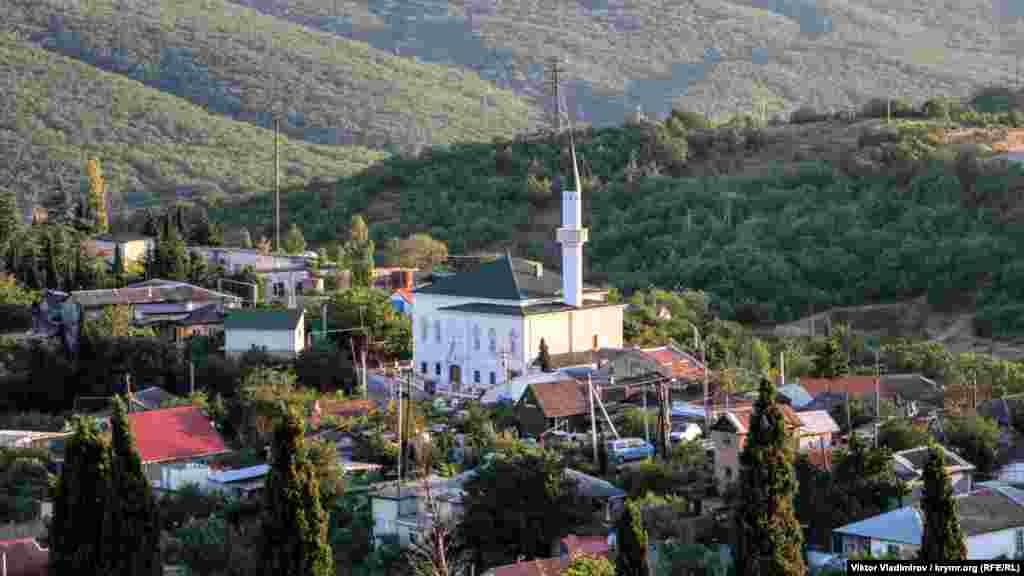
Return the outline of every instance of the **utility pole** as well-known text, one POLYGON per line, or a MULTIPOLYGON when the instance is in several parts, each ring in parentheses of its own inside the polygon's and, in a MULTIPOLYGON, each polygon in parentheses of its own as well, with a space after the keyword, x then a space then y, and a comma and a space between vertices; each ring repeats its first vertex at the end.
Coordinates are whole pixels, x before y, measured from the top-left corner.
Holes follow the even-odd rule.
POLYGON ((642 389, 643 401, 644 429, 645 441, 649 443, 650 442, 648 420, 648 409, 647 400, 648 386, 649 385, 645 384, 642 389))
POLYGON ((194 394, 195 376, 195 369, 194 362, 190 357, 189 364, 189 369, 190 391, 190 395, 194 394))
POLYGON ((875 380, 876 402, 876 416, 874 440, 874 446, 877 450, 879 440, 878 438, 881 419, 882 417, 880 410, 880 375, 879 352, 878 347, 875 350, 875 360, 876 376, 875 380))
POLYGON ((403 398, 404 378, 400 376, 397 381, 398 387, 397 417, 398 427, 398 433, 399 455, 397 466, 397 472, 398 478, 397 480, 398 492, 395 496, 401 497, 401 493, 402 467, 404 455, 403 428, 403 398))
POLYGON ((281 252, 280 223, 280 165, 279 142, 279 114, 274 110, 274 209, 275 243, 275 252, 281 252))
POLYGON ((594 396, 592 379, 589 373, 587 378, 588 394, 588 398, 590 411, 591 429, 593 452, 594 467, 596 468, 600 466, 598 447, 596 421, 594 396))

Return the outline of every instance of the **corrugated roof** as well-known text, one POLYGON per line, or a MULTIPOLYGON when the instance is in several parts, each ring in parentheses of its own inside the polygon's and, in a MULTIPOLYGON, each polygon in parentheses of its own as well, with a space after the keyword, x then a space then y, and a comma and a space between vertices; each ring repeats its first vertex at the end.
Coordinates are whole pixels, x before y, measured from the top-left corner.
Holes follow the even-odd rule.
POLYGON ((792 406, 798 409, 803 408, 811 404, 815 399, 801 386, 797 384, 788 384, 778 388, 778 394, 787 398, 792 406))
POLYGON ((253 466, 239 469, 229 470, 209 474, 209 479, 214 482, 221 483, 229 483, 259 478, 268 475, 271 467, 267 464, 253 466))
POLYGON ((923 530, 919 512, 913 507, 907 506, 886 513, 840 527, 835 529, 834 532, 897 543, 920 545, 923 530))
POLYGON ((86 308, 112 305, 129 304, 147 304, 167 302, 177 303, 186 302, 241 301, 238 296, 220 293, 215 291, 182 282, 169 282, 151 284, 151 285, 102 290, 76 291, 70 294, 69 300, 86 308))
POLYGON ((246 309, 244 310, 233 310, 227 314, 224 320, 225 330, 295 331, 304 315, 304 310, 300 309, 246 309))
MULTIPOLYGON (((832 379, 824 378, 800 378, 799 383, 808 393, 815 397, 823 393, 846 393, 854 397, 861 397, 875 394, 876 386, 874 376, 855 375, 832 379)), ((878 386, 883 398, 894 395, 882 382, 878 386)))
POLYGON ((562 371, 557 370, 550 372, 541 372, 529 373, 488 389, 479 400, 483 404, 494 404, 506 400, 517 403, 530 385, 536 383, 555 382, 567 380, 572 377, 562 371))
MULTIPOLYGON (((754 408, 752 404, 751 405, 735 407, 730 409, 723 417, 727 419, 736 430, 736 434, 747 434, 749 428, 749 424, 754 408)), ((789 428, 793 429, 797 429, 801 427, 802 423, 797 414, 790 406, 783 404, 777 404, 782 412, 784 420, 789 428)))
POLYGON ((211 303, 191 311, 187 316, 177 321, 179 325, 187 326, 217 324, 222 324, 224 319, 224 314, 220 309, 219 303, 211 303))
POLYGON ((704 365, 694 357, 686 353, 668 346, 658 348, 641 350, 641 354, 646 356, 668 371, 672 378, 691 380, 696 380, 702 378, 704 373, 704 365))
POLYGON ((588 413, 589 406, 584 385, 572 378, 551 382, 534 383, 529 385, 538 403, 541 410, 546 418, 561 418, 588 413))
MULTIPOLYGON (((925 466, 930 453, 930 448, 927 446, 923 446, 894 453, 892 457, 896 460, 897 467, 903 467, 916 476, 920 476, 923 472, 925 466)), ((945 457, 946 469, 950 472, 964 470, 974 470, 975 466, 944 446, 939 445, 945 457)))
POLYGON ((132 413, 128 414, 129 424, 136 443, 139 455, 144 463, 152 463, 179 460, 185 460, 227 452, 228 448, 208 417, 196 406, 181 406, 172 408, 132 413))
POLYGON ((3 555, 5 560, 5 573, 11 576, 44 576, 48 575, 49 549, 42 548, 34 538, 19 538, 21 539, 0 540, 0 551, 3 555))
POLYGON ((795 413, 801 424, 801 433, 808 435, 816 435, 832 433, 838 433, 840 428, 828 412, 823 410, 799 412, 795 413))

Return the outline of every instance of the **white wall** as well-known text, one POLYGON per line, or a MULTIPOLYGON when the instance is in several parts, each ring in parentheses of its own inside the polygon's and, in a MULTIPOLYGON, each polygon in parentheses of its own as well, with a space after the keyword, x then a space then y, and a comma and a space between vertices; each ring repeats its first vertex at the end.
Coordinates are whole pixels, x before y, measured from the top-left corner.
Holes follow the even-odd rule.
POLYGON ((278 331, 236 330, 225 329, 225 353, 245 353, 255 346, 259 348, 266 348, 267 352, 276 353, 288 352, 293 354, 301 351, 304 340, 304 329, 300 327, 297 331, 282 330, 278 331))
POLYGON ((968 554, 966 559, 973 560, 982 560, 993 559, 1004 554, 1011 559, 1017 557, 1015 534, 1017 530, 1024 530, 1024 528, 1008 529, 996 532, 969 537, 966 542, 968 554))

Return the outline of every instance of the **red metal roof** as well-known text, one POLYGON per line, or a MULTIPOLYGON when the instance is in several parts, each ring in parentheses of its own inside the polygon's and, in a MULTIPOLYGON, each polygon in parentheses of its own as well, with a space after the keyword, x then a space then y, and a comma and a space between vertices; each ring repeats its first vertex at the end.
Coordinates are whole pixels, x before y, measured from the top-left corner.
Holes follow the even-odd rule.
MULTIPOLYGON (((821 394, 830 392, 843 394, 848 393, 854 397, 873 395, 876 389, 875 377, 870 375, 859 375, 832 379, 822 378, 800 378, 799 384, 812 396, 817 396, 821 394)), ((882 397, 890 397, 894 395, 884 383, 880 383, 879 387, 882 397)))
POLYGON ((49 550, 40 547, 37 541, 33 538, 23 538, 8 540, 0 540, 0 552, 6 557, 6 576, 46 576, 48 572, 49 550))
POLYGON ((128 414, 129 423, 141 460, 145 463, 153 463, 178 460, 184 460, 227 452, 228 448, 208 417, 196 406, 180 406, 172 408, 133 413, 128 414))
MULTIPOLYGON (((745 406, 731 408, 730 411, 741 426, 741 430, 738 431, 739 434, 746 434, 749 429, 749 422, 754 408, 753 404, 745 406)), ((800 428, 802 424, 799 418, 790 406, 785 404, 778 404, 782 411, 784 420, 789 428, 800 428)))
POLYGON ((668 369, 671 377, 681 379, 696 380, 703 377, 703 367, 695 360, 668 347, 662 347, 655 349, 642 350, 641 353, 655 361, 658 365, 668 369))
POLYGON ((517 563, 496 568, 492 576, 559 576, 562 569, 562 558, 551 558, 549 559, 537 560, 517 563))

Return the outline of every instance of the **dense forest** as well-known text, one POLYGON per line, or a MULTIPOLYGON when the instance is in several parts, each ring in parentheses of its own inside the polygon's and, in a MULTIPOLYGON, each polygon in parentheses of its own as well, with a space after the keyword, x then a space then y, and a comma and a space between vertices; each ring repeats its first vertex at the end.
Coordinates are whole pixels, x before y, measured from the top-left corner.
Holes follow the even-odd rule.
MULTIPOLYGON (((903 300, 927 294, 930 303, 941 308, 977 305, 980 332, 1003 336, 1024 332, 1024 260, 1017 254, 1024 237, 1018 224, 1024 181, 1019 168, 936 142, 938 124, 925 116, 946 117, 946 107, 934 100, 919 109, 896 107, 900 117, 891 128, 864 129, 859 149, 844 155, 843 163, 793 162, 753 174, 730 174, 727 169, 695 173, 695 165, 729 166, 729 158, 753 154, 768 144, 768 132, 746 119, 708 131, 696 114, 678 112, 663 122, 640 122, 616 128, 582 129, 575 133, 591 241, 585 251, 593 275, 627 292, 651 286, 705 290, 722 318, 755 323, 785 322, 828 307, 903 300)), ((384 213, 371 223, 378 242, 423 231, 447 243, 451 254, 513 246, 526 256, 545 258, 544 241, 526 232, 546 218, 551 237, 559 204, 549 185, 560 155, 552 138, 521 138, 514 141, 434 147, 414 157, 393 157, 331 186, 290 190, 282 198, 288 222, 300 222, 306 238, 314 245, 331 241, 351 213, 384 213)), ((977 109, 953 110, 953 122, 1017 125, 1019 113, 1006 111, 1019 94, 1001 100, 986 92, 977 109)), ((269 222, 271 198, 258 195, 243 206, 219 208, 214 217, 230 225, 269 222)), ((569 174, 564 142, 560 142, 562 174, 569 174)))

